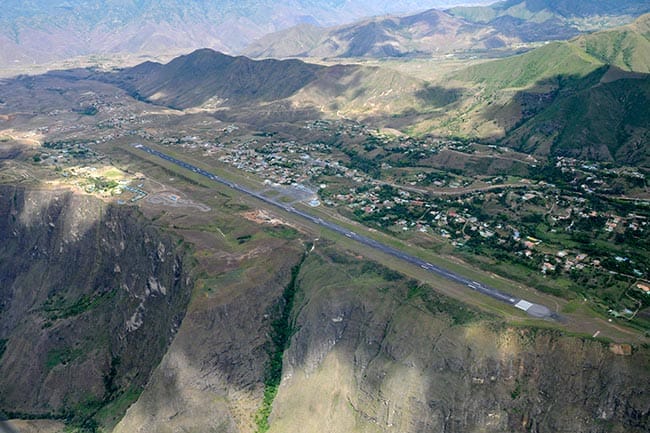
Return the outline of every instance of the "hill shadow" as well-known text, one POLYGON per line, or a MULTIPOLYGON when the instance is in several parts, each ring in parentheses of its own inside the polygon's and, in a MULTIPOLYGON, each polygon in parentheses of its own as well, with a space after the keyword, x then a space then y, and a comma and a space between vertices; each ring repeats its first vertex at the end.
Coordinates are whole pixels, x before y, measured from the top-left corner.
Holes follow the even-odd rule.
POLYGON ((650 113, 650 75, 626 72, 612 66, 603 66, 584 76, 561 74, 539 81, 529 88, 516 92, 506 104, 493 104, 486 107, 481 118, 487 121, 493 121, 505 131, 505 137, 499 140, 503 144, 523 152, 546 156, 567 156, 582 159, 618 162, 628 164, 647 164, 650 159, 644 141, 648 136, 650 113))
POLYGON ((421 102, 429 107, 440 108, 447 106, 459 101, 466 90, 462 88, 435 86, 427 83, 423 88, 415 92, 415 97, 421 102))

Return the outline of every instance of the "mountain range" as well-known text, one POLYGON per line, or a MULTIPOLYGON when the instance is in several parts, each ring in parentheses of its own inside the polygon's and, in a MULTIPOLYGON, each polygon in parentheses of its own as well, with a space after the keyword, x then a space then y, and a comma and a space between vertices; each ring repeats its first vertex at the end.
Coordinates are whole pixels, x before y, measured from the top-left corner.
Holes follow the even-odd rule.
MULTIPOLYGON (((0 11, 0 68, 4 65, 39 63, 82 55, 113 53, 147 53, 154 54, 187 52, 194 49, 207 47, 233 53, 263 35, 301 23, 320 25, 335 25, 378 14, 404 12, 433 7, 447 7, 464 2, 460 0, 410 0, 397 2, 360 0, 284 0, 280 1, 226 0, 81 0, 77 1, 55 0, 5 0, 0 11)), ((475 0, 470 3, 489 3, 489 0, 475 0)))
POLYGON ((215 105, 236 106, 251 102, 260 103, 286 98, 317 78, 317 74, 323 67, 294 60, 267 60, 256 62, 244 57, 233 57, 208 49, 200 49, 188 55, 181 56, 164 65, 152 62, 147 62, 124 71, 118 75, 120 85, 139 98, 178 109, 182 109, 200 106, 210 101, 215 105))
POLYGON ((525 42, 529 42, 568 39, 579 34, 577 29, 554 18, 543 22, 536 22, 510 17, 500 17, 487 23, 471 22, 461 16, 455 16, 447 12, 433 9, 411 15, 401 16, 394 15, 372 18, 346 25, 324 28, 308 24, 304 24, 265 36, 243 50, 245 54, 254 57, 371 57, 375 58, 430 55, 511 48, 525 42))
POLYGON ((327 66, 308 63, 296 59, 280 60, 271 59, 255 60, 242 56, 235 57, 208 49, 201 49, 176 58, 167 64, 150 62, 108 73, 87 70, 67 72, 50 72, 75 79, 97 80, 120 87, 137 99, 177 110, 204 110, 225 121, 237 121, 261 126, 267 123, 334 116, 339 111, 365 117, 387 117, 393 112, 406 112, 422 105, 422 98, 431 94, 425 81, 385 68, 357 65, 339 65, 327 66))
POLYGON ((490 26, 473 24, 438 10, 429 10, 417 14, 405 16, 386 16, 369 19, 349 25, 326 28, 305 24, 264 37, 246 49, 245 54, 254 57, 395 57, 428 53, 445 53, 475 49, 486 49, 499 48, 521 41, 517 38, 509 37, 490 26))
POLYGON ((635 17, 650 10, 648 3, 642 0, 607 1, 531 0, 511 0, 486 6, 492 0, 412 0, 396 2, 360 0, 287 0, 277 1, 189 0, 82 0, 73 2, 56 0, 6 0, 0 12, 0 67, 46 62, 83 55, 122 53, 139 54, 179 54, 202 48, 210 48, 227 53, 242 53, 256 57, 322 56, 329 57, 383 57, 500 48, 523 42, 568 39, 586 29, 591 30, 629 22, 635 17), (437 7, 446 12, 425 10, 437 7))
POLYGON ((631 24, 618 28, 584 35, 567 42, 554 42, 520 55, 476 64, 428 81, 387 67, 356 65, 315 65, 296 60, 252 60, 244 56, 234 57, 206 49, 180 57, 165 65, 151 62, 98 77, 121 87, 139 99, 177 109, 204 109, 223 119, 253 123, 281 121, 288 116, 293 119, 338 115, 378 121, 387 126, 414 132, 496 141, 513 148, 544 157, 550 155, 571 155, 603 160, 646 165, 649 160, 642 144, 647 137, 650 94, 650 15, 644 15, 631 24))
POLYGON ((650 299, 646 285, 650 270, 650 15, 647 0, 510 0, 487 6, 451 7, 459 1, 317 0, 4 0, 0 15, 0 62, 43 61, 90 53, 136 53, 120 64, 121 57, 74 59, 58 70, 51 64, 0 69, 0 433, 156 433, 189 432, 249 433, 534 432, 649 433, 650 425, 650 299), (137 54, 150 52, 172 61, 143 61, 137 54), (553 312, 544 321, 529 313, 547 306, 553 312))
POLYGON ((565 0, 541 1, 510 0, 488 6, 456 7, 444 11, 432 10, 404 16, 382 16, 345 25, 325 28, 306 23, 261 38, 245 49, 244 54, 254 57, 392 57, 454 53, 465 51, 490 50, 516 46, 522 43, 557 40, 567 40, 580 34, 581 26, 591 19, 591 28, 605 27, 611 22, 618 23, 650 11, 650 4, 637 0, 593 2, 573 2, 565 0))
POLYGON ((498 18, 507 17, 541 23, 550 20, 558 20, 570 23, 589 18, 601 19, 605 17, 622 16, 622 15, 635 16, 641 15, 650 11, 650 5, 644 0, 600 0, 596 1, 590 0, 507 0, 484 6, 462 6, 451 8, 448 12, 454 15, 463 17, 473 22, 489 23, 498 18))

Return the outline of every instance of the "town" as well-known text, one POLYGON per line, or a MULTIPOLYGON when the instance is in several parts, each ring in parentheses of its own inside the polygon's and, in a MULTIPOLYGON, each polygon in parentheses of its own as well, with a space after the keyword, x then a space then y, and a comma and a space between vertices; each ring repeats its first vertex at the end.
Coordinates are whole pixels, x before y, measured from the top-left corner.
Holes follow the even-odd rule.
MULTIPOLYGON (((75 128, 75 138, 46 143, 32 162, 54 167, 63 175, 87 179, 76 183, 90 193, 95 191, 112 197, 128 193, 119 203, 135 202, 148 194, 138 187, 137 180, 98 175, 82 166, 105 161, 95 145, 125 138, 137 138, 194 156, 209 164, 228 166, 247 174, 260 184, 260 190, 274 188, 313 206, 319 206, 409 242, 460 257, 476 265, 578 303, 584 302, 611 315, 633 320, 639 311, 650 304, 649 256, 639 245, 648 245, 650 199, 629 199, 647 188, 646 176, 636 169, 559 157, 548 163, 499 145, 431 137, 413 137, 394 131, 380 131, 348 119, 305 121, 301 126, 267 131, 251 131, 245 125, 226 124, 216 128, 186 128, 175 131, 148 128, 153 114, 125 112, 119 102, 103 103, 98 99, 87 104, 112 115, 85 130, 93 130, 98 138, 83 141, 84 133, 75 128), (69 165, 83 168, 62 169, 69 165)), ((71 131, 57 131, 67 137, 71 131)))

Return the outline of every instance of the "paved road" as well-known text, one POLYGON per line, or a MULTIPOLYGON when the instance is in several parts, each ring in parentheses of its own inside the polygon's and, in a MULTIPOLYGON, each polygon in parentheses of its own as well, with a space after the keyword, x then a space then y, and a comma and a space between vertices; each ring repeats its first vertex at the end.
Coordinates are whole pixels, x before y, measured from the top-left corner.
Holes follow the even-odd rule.
POLYGON ((419 258, 333 223, 307 213, 288 204, 282 203, 265 196, 258 192, 223 178, 180 160, 141 144, 133 144, 134 147, 206 177, 211 180, 229 187, 237 191, 254 197, 266 203, 308 220, 313 223, 319 225, 379 251, 420 267, 430 272, 454 282, 462 284, 475 291, 516 307, 524 311, 532 317, 541 318, 559 319, 559 316, 543 305, 533 303, 521 298, 514 297, 497 289, 465 277, 461 275, 425 261, 419 258))

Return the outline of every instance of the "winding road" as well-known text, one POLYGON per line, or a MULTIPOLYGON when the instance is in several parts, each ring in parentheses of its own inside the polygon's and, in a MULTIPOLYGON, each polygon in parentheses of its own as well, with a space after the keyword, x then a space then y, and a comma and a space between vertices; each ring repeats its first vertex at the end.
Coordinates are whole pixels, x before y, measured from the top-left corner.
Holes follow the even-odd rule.
POLYGON ((301 217, 313 223, 345 236, 355 241, 408 263, 419 266, 423 269, 454 282, 461 284, 475 291, 525 311, 529 315, 536 318, 559 320, 560 316, 551 311, 548 307, 515 297, 499 290, 428 262, 419 258, 333 223, 314 216, 291 205, 279 202, 241 185, 235 183, 183 161, 144 145, 135 143, 131 146, 201 175, 213 181, 229 187, 239 192, 253 197, 272 206, 280 208, 287 212, 301 217))

